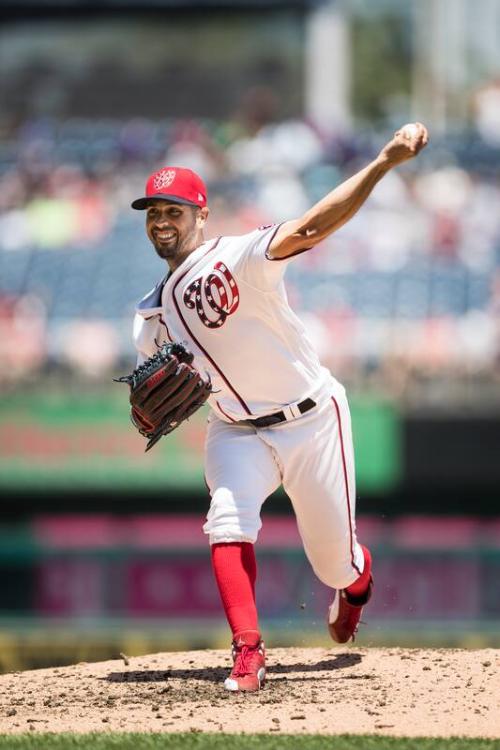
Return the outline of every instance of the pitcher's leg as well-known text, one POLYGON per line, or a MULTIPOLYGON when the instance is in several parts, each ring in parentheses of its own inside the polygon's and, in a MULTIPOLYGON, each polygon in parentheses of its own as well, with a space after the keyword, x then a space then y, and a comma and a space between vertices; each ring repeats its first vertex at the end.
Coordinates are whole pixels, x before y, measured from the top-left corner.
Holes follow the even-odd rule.
POLYGON ((260 512, 263 502, 281 484, 281 476, 271 448, 261 440, 252 427, 230 425, 215 418, 208 424, 205 452, 205 477, 211 497, 211 503, 203 529, 209 536, 210 544, 235 541, 255 543, 261 526, 260 512))
POLYGON ((281 439, 281 458, 284 464, 284 485, 293 503, 306 553, 316 574, 323 582, 337 590, 328 614, 328 626, 331 637, 337 642, 344 643, 355 636, 363 607, 370 598, 372 585, 370 552, 357 542, 355 527, 355 492, 354 459, 349 409, 343 388, 335 388, 327 404, 322 404, 316 415, 308 422, 299 423, 281 439))
POLYGON ((259 630, 255 596, 255 588, 257 569, 254 545, 248 542, 234 542, 232 543, 216 543, 211 545, 211 551, 212 567, 228 623, 233 635, 248 630, 256 632, 259 630))
POLYGON ((355 490, 354 457, 349 409, 343 390, 339 389, 320 409, 310 424, 297 425, 295 437, 292 432, 289 438, 299 440, 299 448, 289 445, 285 446, 286 455, 281 455, 285 467, 283 484, 293 504, 306 554, 318 578, 327 585, 339 589, 346 588, 362 575, 364 567, 364 556, 356 537, 355 516, 355 490), (310 434, 307 440, 307 430, 310 434))
POLYGON ((206 448, 206 479, 212 499, 204 530, 210 537, 213 571, 233 638, 232 649, 234 664, 231 674, 224 682, 226 689, 233 691, 254 691, 261 687, 265 679, 265 650, 260 634, 255 598, 256 566, 254 546, 260 527, 260 509, 265 499, 282 482, 272 449, 258 437, 254 428, 230 425, 214 419, 209 425, 206 448))

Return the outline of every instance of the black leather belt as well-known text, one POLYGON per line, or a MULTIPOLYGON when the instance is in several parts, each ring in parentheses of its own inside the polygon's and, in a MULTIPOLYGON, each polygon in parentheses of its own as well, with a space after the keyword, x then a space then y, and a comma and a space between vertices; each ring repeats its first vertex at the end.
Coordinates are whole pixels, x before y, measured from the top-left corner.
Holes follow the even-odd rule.
MULTIPOLYGON (((279 411, 272 414, 254 419, 242 420, 243 423, 252 425, 259 428, 267 427, 286 421, 286 417, 284 411, 279 411)), ((308 398, 297 404, 297 408, 302 415, 316 406, 316 402, 309 398, 308 398)))

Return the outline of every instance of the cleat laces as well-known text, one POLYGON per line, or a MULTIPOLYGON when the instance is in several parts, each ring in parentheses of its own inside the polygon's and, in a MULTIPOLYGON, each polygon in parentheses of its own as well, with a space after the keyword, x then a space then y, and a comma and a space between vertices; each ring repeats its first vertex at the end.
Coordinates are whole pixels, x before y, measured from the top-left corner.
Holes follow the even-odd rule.
POLYGON ((236 651, 235 661, 232 672, 232 676, 237 677, 241 677, 255 673, 255 667, 254 662, 256 656, 260 656, 259 649, 254 647, 243 645, 240 651, 236 651))

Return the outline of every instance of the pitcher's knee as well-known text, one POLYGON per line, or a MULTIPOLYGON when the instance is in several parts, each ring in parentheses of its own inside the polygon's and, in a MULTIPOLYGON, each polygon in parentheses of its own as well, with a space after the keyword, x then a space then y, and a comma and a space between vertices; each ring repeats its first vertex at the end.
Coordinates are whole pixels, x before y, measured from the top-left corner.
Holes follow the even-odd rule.
POLYGON ((226 542, 256 542, 261 525, 260 517, 260 504, 249 498, 235 497, 232 491, 226 488, 220 488, 214 492, 203 530, 209 537, 210 544, 226 542))
POLYGON ((325 584, 330 587, 337 589, 341 589, 345 588, 351 584, 361 575, 353 563, 350 551, 346 554, 336 550, 330 543, 326 548, 312 552, 307 552, 310 563, 316 576, 325 584))

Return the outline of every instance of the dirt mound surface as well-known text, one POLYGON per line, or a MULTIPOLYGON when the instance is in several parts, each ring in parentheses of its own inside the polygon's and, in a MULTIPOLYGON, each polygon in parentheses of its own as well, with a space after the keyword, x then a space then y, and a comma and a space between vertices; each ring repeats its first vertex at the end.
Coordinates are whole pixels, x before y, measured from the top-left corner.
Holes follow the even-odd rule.
POLYGON ((414 736, 455 736, 500 737, 499 684, 499 651, 494 649, 474 650, 448 649, 366 649, 350 648, 272 649, 268 655, 268 682, 259 694, 228 694, 221 685, 230 665, 229 652, 215 650, 160 654, 98 663, 85 663, 66 667, 0 675, 0 733, 16 733, 28 730, 56 732, 118 731, 165 732, 190 731, 244 733, 267 732, 332 734, 349 733, 369 733, 414 736))

